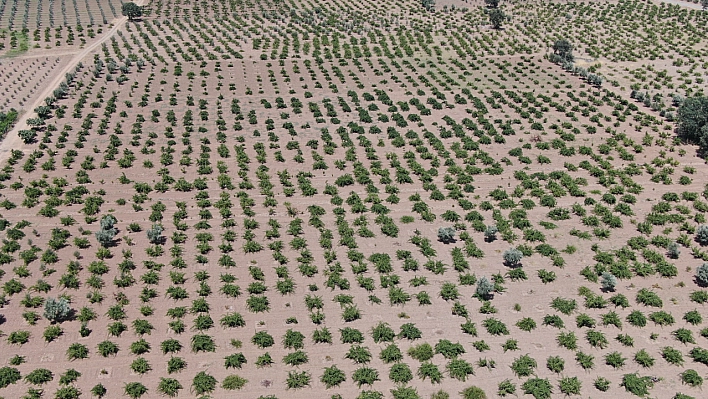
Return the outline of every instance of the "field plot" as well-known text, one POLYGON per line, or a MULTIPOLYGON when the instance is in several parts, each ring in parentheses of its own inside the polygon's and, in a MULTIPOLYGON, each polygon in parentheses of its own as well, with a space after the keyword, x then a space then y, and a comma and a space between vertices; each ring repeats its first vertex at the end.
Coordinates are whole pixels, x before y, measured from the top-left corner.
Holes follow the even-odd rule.
POLYGON ((0 29, 15 30, 53 28, 61 26, 97 26, 106 25, 111 21, 121 15, 121 0, 0 0, 0 29))
POLYGON ((46 84, 46 80, 50 77, 55 69, 59 69, 67 61, 66 57, 45 57, 47 58, 29 59, 0 59, 0 81, 2 84, 1 94, 3 99, 0 106, 5 109, 13 108, 20 109, 26 106, 28 100, 32 98, 35 92, 46 84))
POLYGON ((707 365, 708 240, 706 167, 699 144, 678 135, 689 106, 703 101, 708 13, 648 1, 484 3, 409 1, 211 1, 165 0, 148 3, 141 19, 118 25, 113 36, 96 31, 93 53, 81 60, 53 57, 0 60, 1 108, 21 107, 56 68, 72 69, 17 134, 24 144, 11 150, 0 172, 0 285, 2 291, 0 395, 7 398, 174 397, 223 398, 384 398, 615 397, 700 398, 707 365), (500 11, 499 29, 489 24, 500 11))

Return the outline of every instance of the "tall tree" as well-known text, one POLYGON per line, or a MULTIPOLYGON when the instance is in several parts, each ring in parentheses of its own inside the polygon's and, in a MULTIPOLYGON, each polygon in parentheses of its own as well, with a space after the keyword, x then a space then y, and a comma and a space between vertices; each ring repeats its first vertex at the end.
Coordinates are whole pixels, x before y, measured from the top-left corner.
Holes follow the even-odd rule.
POLYGON ((500 1, 501 0, 485 0, 485 3, 488 7, 493 8, 498 8, 500 1))
POLYGON ((677 131, 678 135, 687 140, 699 144, 701 151, 705 152, 708 151, 708 97, 701 96, 699 97, 690 97, 685 99, 678 110, 678 118, 677 131))
POLYGON ((494 29, 499 29, 501 28, 503 23, 507 18, 507 17, 503 12, 501 9, 495 8, 496 9, 491 9, 489 12, 490 23, 491 23, 494 29))
POLYGON ((142 8, 133 2, 127 2, 122 4, 122 15, 128 17, 130 21, 131 21, 142 16, 142 8))
POLYGON ((573 62, 574 58, 572 53, 573 47, 569 41, 565 39, 555 41, 552 48, 555 54, 562 58, 564 61, 573 62))
POLYGON ((426 11, 433 11, 435 6, 435 0, 421 0, 421 4, 426 11))

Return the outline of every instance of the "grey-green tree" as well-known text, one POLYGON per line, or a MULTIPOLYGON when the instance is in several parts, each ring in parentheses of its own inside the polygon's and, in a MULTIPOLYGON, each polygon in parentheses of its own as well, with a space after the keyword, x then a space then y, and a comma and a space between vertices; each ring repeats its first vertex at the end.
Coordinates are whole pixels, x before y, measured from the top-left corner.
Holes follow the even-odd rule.
POLYGON ((69 301, 65 298, 61 298, 61 297, 57 299, 49 297, 45 300, 44 309, 44 317, 52 323, 60 322, 64 320, 70 315, 71 309, 69 305, 69 301))

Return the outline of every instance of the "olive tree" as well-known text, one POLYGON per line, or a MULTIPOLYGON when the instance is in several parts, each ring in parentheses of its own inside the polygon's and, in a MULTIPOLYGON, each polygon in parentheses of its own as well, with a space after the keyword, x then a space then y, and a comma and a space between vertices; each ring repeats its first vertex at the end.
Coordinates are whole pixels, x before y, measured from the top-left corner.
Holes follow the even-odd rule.
POLYGON ((48 297, 45 302, 44 307, 44 317, 52 323, 60 322, 66 319, 69 315, 71 311, 68 300, 65 298, 60 298, 56 299, 54 298, 48 297))
POLYGON ((702 286, 708 286, 708 263, 704 263, 696 269, 696 276, 695 278, 697 283, 702 286))
POLYGON ((555 41, 552 47, 554 54, 558 55, 563 61, 574 62, 574 57, 572 53, 573 47, 571 43, 566 39, 561 39, 556 41, 555 41))
POLYGON ((494 287, 493 283, 483 276, 478 280, 476 288, 476 293, 480 298, 485 299, 489 297, 493 291, 494 287))
POLYGON ((455 241, 455 235, 456 231, 454 227, 442 227, 438 229, 438 237, 439 241, 440 241, 447 244, 455 241))

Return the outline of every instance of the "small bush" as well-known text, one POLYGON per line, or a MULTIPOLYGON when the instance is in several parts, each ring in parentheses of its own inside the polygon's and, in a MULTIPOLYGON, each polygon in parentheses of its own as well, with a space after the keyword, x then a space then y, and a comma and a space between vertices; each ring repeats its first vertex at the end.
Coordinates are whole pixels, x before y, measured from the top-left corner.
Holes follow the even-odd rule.
MULTIPOLYGON (((703 263, 703 264, 699 266, 696 270, 696 274, 695 278, 697 283, 701 286, 708 286, 708 263, 703 263)), ((704 227, 708 227, 708 226, 704 226, 704 227)))
POLYGON ((637 396, 643 397, 649 394, 649 389, 653 387, 653 382, 651 377, 645 376, 639 376, 636 372, 631 374, 625 374, 620 385, 624 387, 626 391, 631 393, 637 396))
POLYGON ((461 391, 460 394, 461 395, 463 399, 487 399, 486 393, 481 388, 474 386, 470 386, 461 391))
POLYGON ((483 299, 488 299, 493 291, 495 286, 484 276, 477 280, 476 295, 483 299))
POLYGON ((516 248, 512 248, 507 250, 503 253, 503 257, 504 263, 508 266, 513 267, 517 267, 523 257, 523 253, 516 248))
POLYGON ((446 244, 450 243, 455 241, 455 237, 456 231, 454 227, 442 227, 438 229, 438 240, 446 244))
POLYGON ((223 389, 230 390, 239 390, 243 388, 248 382, 248 380, 237 375, 230 375, 225 377, 221 385, 223 389))
POLYGON ((525 394, 531 395, 537 399, 549 399, 553 391, 551 383, 547 379, 543 379, 535 377, 529 379, 522 384, 522 388, 525 394))
POLYGON ((55 298, 48 297, 45 302, 44 307, 44 317, 52 323, 60 322, 67 319, 69 317, 71 310, 68 300, 64 298, 55 299, 55 298))
POLYGON ((614 291, 615 288, 617 284, 617 279, 613 274, 606 272, 604 272, 601 276, 601 285, 603 290, 608 291, 614 291))

